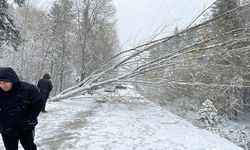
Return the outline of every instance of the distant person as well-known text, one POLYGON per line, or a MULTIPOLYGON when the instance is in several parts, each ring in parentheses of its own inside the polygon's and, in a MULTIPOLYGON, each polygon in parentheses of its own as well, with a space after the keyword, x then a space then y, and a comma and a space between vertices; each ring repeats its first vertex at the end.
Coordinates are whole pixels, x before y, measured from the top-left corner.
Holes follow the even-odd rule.
POLYGON ((50 80, 51 77, 50 76, 47 72, 46 74, 44 74, 43 78, 39 80, 37 86, 39 89, 43 99, 43 106, 41 112, 48 112, 45 109, 47 100, 51 91, 53 88, 52 82, 50 80))
POLYGON ((22 146, 25 150, 37 150, 36 146, 34 142, 34 130, 37 123, 37 118, 41 110, 42 106, 42 99, 41 95, 36 86, 26 82, 20 81, 17 75, 13 69, 8 67, 0 67, 0 131, 4 145, 7 150, 18 150, 18 142, 19 140, 22 146))
POLYGON ((80 81, 81 83, 81 77, 79 76, 77 76, 75 80, 75 81, 77 85, 80 81))

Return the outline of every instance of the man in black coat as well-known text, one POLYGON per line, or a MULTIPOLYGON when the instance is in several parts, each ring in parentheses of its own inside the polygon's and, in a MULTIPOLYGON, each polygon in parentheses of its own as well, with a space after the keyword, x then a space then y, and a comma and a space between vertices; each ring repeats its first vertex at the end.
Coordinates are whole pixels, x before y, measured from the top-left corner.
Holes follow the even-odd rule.
POLYGON ((37 87, 39 88, 41 95, 42 93, 43 103, 42 112, 46 112, 45 109, 47 100, 51 91, 53 88, 52 82, 50 80, 51 77, 50 76, 47 72, 46 75, 45 73, 42 80, 41 78, 38 82, 37 87))
POLYGON ((0 67, 0 133, 1 133, 4 145, 7 150, 18 150, 18 141, 20 140, 21 144, 25 150, 37 150, 36 146, 34 142, 34 129, 37 124, 37 118, 42 107, 42 102, 41 95, 38 90, 35 86, 26 82, 20 81, 17 75, 13 69, 8 67, 0 67))

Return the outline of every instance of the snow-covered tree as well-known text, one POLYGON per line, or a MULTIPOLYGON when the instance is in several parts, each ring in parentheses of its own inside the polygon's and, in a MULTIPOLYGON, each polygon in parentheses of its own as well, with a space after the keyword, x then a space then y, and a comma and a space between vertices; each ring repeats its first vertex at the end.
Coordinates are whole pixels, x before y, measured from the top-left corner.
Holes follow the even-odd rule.
MULTIPOLYGON (((230 13, 226 15, 225 15, 219 19, 218 20, 214 25, 215 32, 216 32, 219 34, 221 34, 225 32, 232 31, 232 30, 240 27, 241 25, 241 23, 238 17, 238 16, 237 12, 233 13, 230 13)), ((216 17, 225 13, 240 6, 240 1, 238 0, 217 0, 215 3, 214 8, 213 6, 212 13, 213 17, 216 17)))
MULTIPOLYGON (((9 8, 7 1, 8 0, 0 0, 0 49, 2 45, 5 44, 12 46, 16 51, 17 49, 17 48, 21 42, 21 37, 20 32, 16 26, 12 17, 14 17, 10 15, 9 8)), ((14 0, 14 2, 20 6, 24 3, 24 0, 14 0)))
POLYGON ((18 73, 22 79, 31 82, 35 84, 42 75, 44 67, 47 61, 46 54, 49 46, 48 31, 48 18, 45 12, 41 11, 30 6, 25 4, 20 8, 15 11, 15 20, 16 24, 20 27, 20 33, 22 36, 22 42, 19 47, 19 51, 4 51, 3 64, 5 66, 12 66, 18 73))
POLYGON ((52 78, 56 81, 53 83, 59 83, 54 85, 56 92, 57 90, 60 92, 70 84, 69 80, 65 79, 70 79, 72 70, 70 66, 69 58, 72 56, 71 52, 72 47, 71 46, 73 34, 72 25, 72 23, 74 19, 74 15, 72 10, 73 6, 73 4, 71 0, 61 0, 59 1, 55 1, 53 6, 52 7, 49 15, 51 19, 51 26, 50 24, 51 36, 52 44, 53 49, 51 53, 52 57, 51 61, 52 73, 52 78))
POLYGON ((217 119, 217 110, 213 104, 212 101, 208 100, 205 100, 207 101, 203 102, 202 106, 203 106, 198 112, 199 116, 199 120, 200 120, 204 123, 207 128, 212 127, 214 127, 217 123, 218 122, 217 119))

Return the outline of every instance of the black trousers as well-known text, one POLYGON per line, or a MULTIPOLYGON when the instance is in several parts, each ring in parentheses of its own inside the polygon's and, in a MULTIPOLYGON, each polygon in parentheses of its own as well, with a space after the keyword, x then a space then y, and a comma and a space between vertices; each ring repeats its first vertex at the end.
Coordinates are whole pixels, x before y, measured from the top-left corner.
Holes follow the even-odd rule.
POLYGON ((26 130, 21 133, 17 135, 10 135, 2 134, 2 137, 4 145, 6 149, 7 150, 18 150, 18 142, 19 140, 21 144, 24 149, 25 150, 37 150, 37 148, 34 142, 34 129, 28 129, 30 130, 26 130))
POLYGON ((43 103, 42 110, 40 111, 45 112, 46 103, 49 96, 49 93, 42 93, 41 96, 42 94, 43 103))

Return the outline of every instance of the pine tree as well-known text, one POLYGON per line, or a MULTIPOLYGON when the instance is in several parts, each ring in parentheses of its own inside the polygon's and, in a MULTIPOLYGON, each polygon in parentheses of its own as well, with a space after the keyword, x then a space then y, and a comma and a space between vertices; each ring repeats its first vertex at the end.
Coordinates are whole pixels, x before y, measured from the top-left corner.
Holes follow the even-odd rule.
POLYGON ((216 16, 221 14, 225 12, 233 9, 239 6, 240 3, 239 0, 217 0, 219 1, 215 2, 215 6, 212 8, 214 9, 213 16, 216 16))
MULTIPOLYGON (((16 51, 18 46, 21 42, 21 38, 20 33, 15 24, 14 25, 14 20, 10 17, 10 13, 8 12, 8 8, 9 8, 8 4, 6 0, 0 0, 0 47, 5 44, 10 45, 11 45, 16 51)), ((24 3, 24 0, 14 0, 14 2, 20 6, 24 3)))
MULTIPOLYGON (((240 27, 240 20, 239 22, 237 14, 233 13, 229 13, 219 19, 216 25, 216 30, 215 32, 220 33, 229 32, 227 31, 232 31, 232 30, 240 27)), ((212 10, 212 13, 213 17, 217 17, 218 15, 222 15, 224 13, 240 6, 240 1, 238 0, 219 0, 217 1, 216 1, 215 5, 212 10)))
POLYGON ((51 22, 51 26, 52 36, 54 48, 53 55, 55 56, 54 61, 52 64, 54 69, 54 73, 57 77, 59 81, 56 82, 59 83, 58 88, 60 92, 65 88, 67 75, 69 75, 68 71, 70 71, 69 66, 68 57, 70 57, 70 48, 71 36, 70 38, 72 27, 72 21, 74 17, 72 10, 73 4, 71 0, 59 0, 54 3, 50 12, 51 22))

